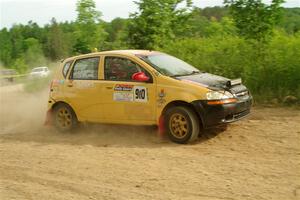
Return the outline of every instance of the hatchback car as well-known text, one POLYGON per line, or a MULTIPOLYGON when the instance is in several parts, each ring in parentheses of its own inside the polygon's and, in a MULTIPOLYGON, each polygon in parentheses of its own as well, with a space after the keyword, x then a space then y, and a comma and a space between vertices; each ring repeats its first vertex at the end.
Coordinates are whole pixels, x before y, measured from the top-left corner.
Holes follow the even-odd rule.
POLYGON ((249 114, 252 102, 252 98, 247 88, 242 84, 241 79, 232 80, 200 71, 196 68, 177 58, 160 52, 143 50, 122 50, 93 53, 69 58, 63 61, 51 84, 48 108, 47 123, 52 123, 59 131, 71 131, 81 122, 139 125, 158 125, 160 130, 166 133, 173 142, 180 143, 186 143, 194 141, 198 136, 202 128, 208 128, 239 120, 249 114))
POLYGON ((33 78, 45 78, 49 76, 50 72, 49 68, 44 66, 45 67, 37 67, 32 69, 30 73, 30 77, 33 78))

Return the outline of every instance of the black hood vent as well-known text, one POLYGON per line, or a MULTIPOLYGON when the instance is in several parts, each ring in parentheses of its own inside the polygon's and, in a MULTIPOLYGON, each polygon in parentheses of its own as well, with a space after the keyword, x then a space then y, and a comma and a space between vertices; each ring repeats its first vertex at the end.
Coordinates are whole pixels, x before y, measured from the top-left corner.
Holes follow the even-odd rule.
POLYGON ((176 79, 182 80, 186 80, 194 82, 199 83, 205 87, 206 87, 212 90, 225 90, 229 91, 234 94, 239 94, 239 93, 243 94, 243 92, 249 93, 248 92, 247 88, 243 85, 242 86, 242 81, 240 78, 231 80, 227 78, 220 76, 215 75, 208 73, 200 73, 202 74, 197 74, 193 75, 176 77, 176 79))

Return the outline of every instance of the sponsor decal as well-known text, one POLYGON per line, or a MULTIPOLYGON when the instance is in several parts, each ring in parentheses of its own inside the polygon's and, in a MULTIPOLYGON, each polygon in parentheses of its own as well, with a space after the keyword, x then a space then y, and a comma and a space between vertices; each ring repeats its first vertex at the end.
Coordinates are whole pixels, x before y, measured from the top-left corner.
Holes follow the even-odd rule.
POLYGON ((114 89, 116 91, 132 91, 133 87, 133 85, 123 84, 117 84, 114 89))
POLYGON ((52 81, 52 87, 56 87, 60 84, 60 80, 55 79, 53 80, 52 81))
POLYGON ((158 94, 158 98, 157 102, 159 107, 165 104, 166 102, 165 98, 166 94, 164 90, 165 89, 161 89, 161 90, 158 94))
POLYGON ((94 87, 94 83, 92 82, 88 82, 90 81, 84 82, 86 81, 82 82, 81 81, 79 82, 72 82, 75 83, 77 88, 80 89, 86 89, 93 88, 94 87))
POLYGON ((130 92, 114 92, 113 96, 113 100, 116 101, 128 102, 132 102, 133 100, 133 94, 132 92, 128 93, 130 92))

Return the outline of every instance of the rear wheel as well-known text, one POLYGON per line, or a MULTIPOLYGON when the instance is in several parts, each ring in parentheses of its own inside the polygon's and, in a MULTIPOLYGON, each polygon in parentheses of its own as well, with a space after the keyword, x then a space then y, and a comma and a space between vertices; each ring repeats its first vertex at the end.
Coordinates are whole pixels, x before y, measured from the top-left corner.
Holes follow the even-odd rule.
POLYGON ((167 111, 165 115, 165 125, 167 134, 171 141, 182 144, 191 142, 195 141, 198 137, 200 130, 200 124, 199 120, 197 116, 193 110, 187 107, 177 106, 179 107, 173 107, 168 110, 167 111))
POLYGON ((57 129, 62 132, 68 132, 72 130, 77 127, 78 123, 78 122, 77 118, 72 108, 66 104, 59 104, 54 108, 53 119, 54 124, 57 129))

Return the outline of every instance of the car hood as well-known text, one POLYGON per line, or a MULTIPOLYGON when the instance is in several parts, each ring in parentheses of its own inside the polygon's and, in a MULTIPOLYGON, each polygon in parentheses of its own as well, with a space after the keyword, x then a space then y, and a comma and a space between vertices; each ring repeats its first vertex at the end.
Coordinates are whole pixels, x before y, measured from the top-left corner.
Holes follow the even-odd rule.
POLYGON ((220 76, 215 75, 208 73, 201 73, 199 74, 190 75, 186 76, 176 77, 176 79, 188 81, 195 82, 200 84, 205 87, 212 89, 225 89, 229 87, 230 85, 230 79, 220 76))

